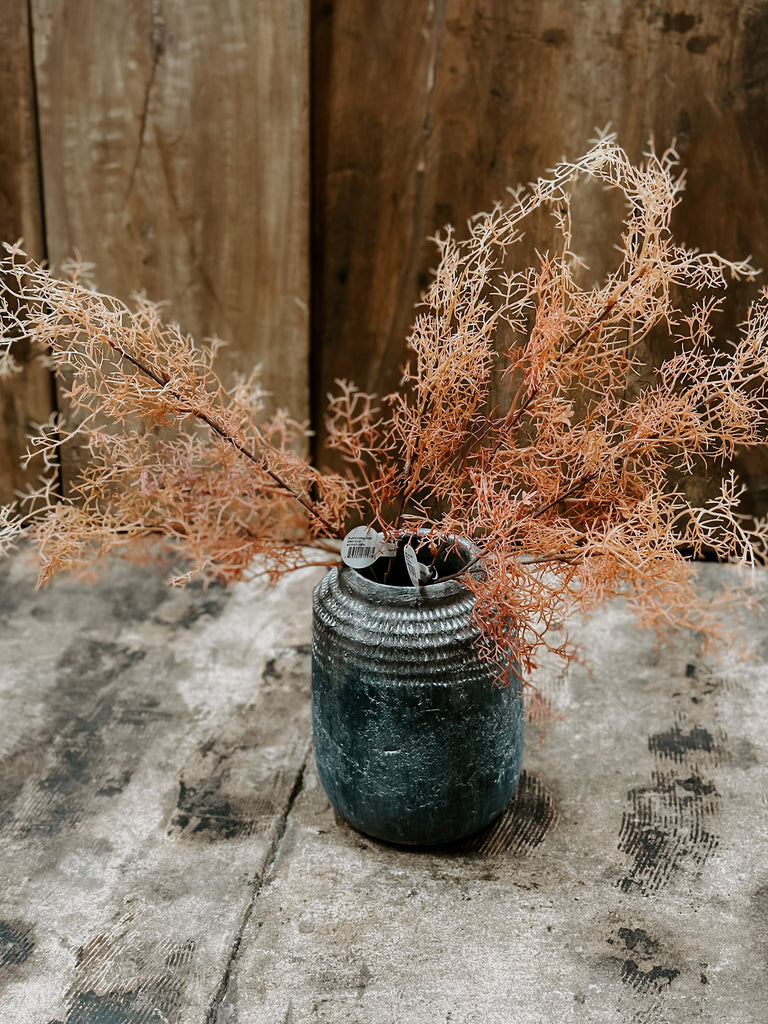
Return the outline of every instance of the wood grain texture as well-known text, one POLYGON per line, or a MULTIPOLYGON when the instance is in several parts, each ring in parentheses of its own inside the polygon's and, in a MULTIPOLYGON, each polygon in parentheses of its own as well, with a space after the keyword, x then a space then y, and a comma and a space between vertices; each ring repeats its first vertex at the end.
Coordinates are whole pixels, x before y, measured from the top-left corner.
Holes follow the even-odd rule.
MULTIPOLYGON (((39 260, 44 254, 35 115, 35 90, 30 48, 28 11, 25 0, 15 0, 0 6, 0 240, 13 242, 23 237, 27 250, 39 260)), ((19 345, 14 353, 23 370, 6 380, 0 380, 0 503, 8 503, 16 490, 22 488, 38 474, 37 466, 25 472, 18 462, 26 450, 26 436, 34 424, 46 421, 52 410, 53 392, 49 371, 31 357, 27 346, 19 345)))
MULTIPOLYGON (((688 172, 688 194, 676 217, 679 235, 691 244, 766 264, 768 149, 768 3, 659 0, 549 0, 395 0, 379 5, 316 1, 313 5, 313 404, 316 423, 334 379, 343 375, 378 393, 396 387, 413 309, 436 257, 427 237, 448 221, 458 224, 502 195, 506 186, 535 177, 561 155, 581 153, 597 125, 613 124, 624 146, 639 159, 651 135, 661 147, 674 139, 688 172)), ((308 192, 308 0, 210 5, 198 0, 87 0, 77 6, 58 0, 32 0, 49 248, 54 265, 77 249, 97 266, 98 285, 125 298, 138 289, 168 303, 167 314, 196 336, 218 334, 232 341, 224 363, 245 373, 261 360, 266 386, 300 416, 307 412, 308 192)), ((25 4, 13 3, 0 16, 3 45, 2 189, 0 200, 5 238, 22 234, 42 254, 25 4)), ((4 391, 0 481, 12 474, 26 422, 45 418, 50 408, 45 373, 4 391)), ((616 213, 593 191, 580 205, 577 244, 597 276, 609 262, 616 213)), ((768 455, 754 450, 739 460, 756 507, 768 506, 768 455)), ((722 334, 733 333, 753 289, 739 286, 722 317, 722 334)))
POLYGON ((138 290, 167 305, 167 317, 197 338, 219 336, 230 343, 220 359, 226 378, 263 364, 263 385, 301 418, 308 408, 308 20, 306 0, 233 1, 223 6, 197 0, 90 0, 74 5, 58 0, 32 0, 49 248, 54 267, 78 250, 95 268, 97 286, 126 300, 138 290))
MULTIPOLYGON (((375 16, 349 0, 321 6, 313 28, 316 73, 313 82, 315 101, 314 200, 317 213, 313 265, 316 271, 315 388, 323 396, 337 377, 352 377, 363 387, 381 393, 396 387, 414 306, 435 262, 434 247, 424 240, 448 222, 462 227, 468 217, 504 196, 505 187, 536 178, 561 157, 580 155, 597 128, 610 124, 632 157, 640 160, 652 136, 660 149, 675 141, 687 174, 688 192, 676 216, 677 235, 689 244, 736 258, 751 253, 758 267, 768 265, 768 101, 768 4, 691 0, 683 5, 657 0, 552 0, 544 5, 533 0, 395 0, 375 16)), ((598 277, 611 263, 618 210, 597 189, 586 189, 579 202, 575 247, 598 277)), ((754 450, 742 462, 756 504, 768 506, 768 457, 754 450)), ((721 317, 722 334, 733 334, 756 288, 739 286, 721 317)), ((529 247, 546 244, 546 238, 529 237, 529 247)))

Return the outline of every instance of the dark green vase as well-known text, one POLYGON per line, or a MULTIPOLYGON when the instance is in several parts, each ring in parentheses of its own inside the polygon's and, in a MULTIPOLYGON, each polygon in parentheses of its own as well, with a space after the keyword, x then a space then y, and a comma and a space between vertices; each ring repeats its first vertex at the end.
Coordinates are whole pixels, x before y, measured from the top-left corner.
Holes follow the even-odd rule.
POLYGON ((382 585, 345 566, 329 571, 314 592, 312 671, 313 732, 318 773, 331 803, 352 826, 369 835, 395 843, 416 845, 441 843, 466 836, 488 825, 505 808, 519 780, 523 748, 523 709, 519 683, 511 672, 512 683, 501 687, 491 668, 479 658, 475 644, 477 632, 470 622, 474 597, 456 579, 420 587, 382 585))

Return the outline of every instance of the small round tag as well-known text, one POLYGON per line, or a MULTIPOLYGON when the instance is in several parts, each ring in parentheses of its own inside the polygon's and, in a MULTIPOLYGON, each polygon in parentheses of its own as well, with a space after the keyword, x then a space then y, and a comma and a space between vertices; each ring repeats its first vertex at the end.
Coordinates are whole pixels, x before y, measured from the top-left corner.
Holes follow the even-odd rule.
POLYGON ((342 543, 341 556, 343 562, 351 568, 360 569, 370 566, 378 557, 381 538, 379 533, 371 526, 359 526, 352 529, 345 537, 342 543))

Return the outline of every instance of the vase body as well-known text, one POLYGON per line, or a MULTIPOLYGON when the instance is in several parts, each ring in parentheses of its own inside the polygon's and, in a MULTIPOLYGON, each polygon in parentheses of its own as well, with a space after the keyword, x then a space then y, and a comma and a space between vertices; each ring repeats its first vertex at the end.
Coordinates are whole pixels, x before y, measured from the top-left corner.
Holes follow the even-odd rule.
POLYGON ((419 587, 383 586, 344 566, 331 570, 315 589, 313 608, 312 693, 314 743, 319 777, 332 804, 352 826, 374 837, 397 843, 418 845, 444 842, 466 836, 490 823, 505 808, 519 780, 523 749, 523 710, 519 681, 512 671, 509 685, 500 686, 492 668, 479 657, 475 642, 478 633, 470 621, 474 597, 456 580, 419 587))

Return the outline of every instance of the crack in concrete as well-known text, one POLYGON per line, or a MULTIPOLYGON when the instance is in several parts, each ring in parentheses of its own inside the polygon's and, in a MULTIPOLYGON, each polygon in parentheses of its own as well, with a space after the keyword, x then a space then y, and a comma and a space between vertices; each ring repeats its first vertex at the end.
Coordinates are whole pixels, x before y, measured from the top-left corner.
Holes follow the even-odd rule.
POLYGON ((265 861, 263 871, 255 878, 251 896, 236 933, 220 983, 210 1005, 206 1019, 206 1024, 235 1024, 236 1017, 229 1012, 233 1008, 226 1004, 227 997, 234 987, 233 973, 244 935, 265 882, 271 873, 278 858, 287 828, 287 823, 294 804, 302 788, 312 745, 308 741, 293 787, 286 802, 284 813, 275 825, 274 837, 265 861))

